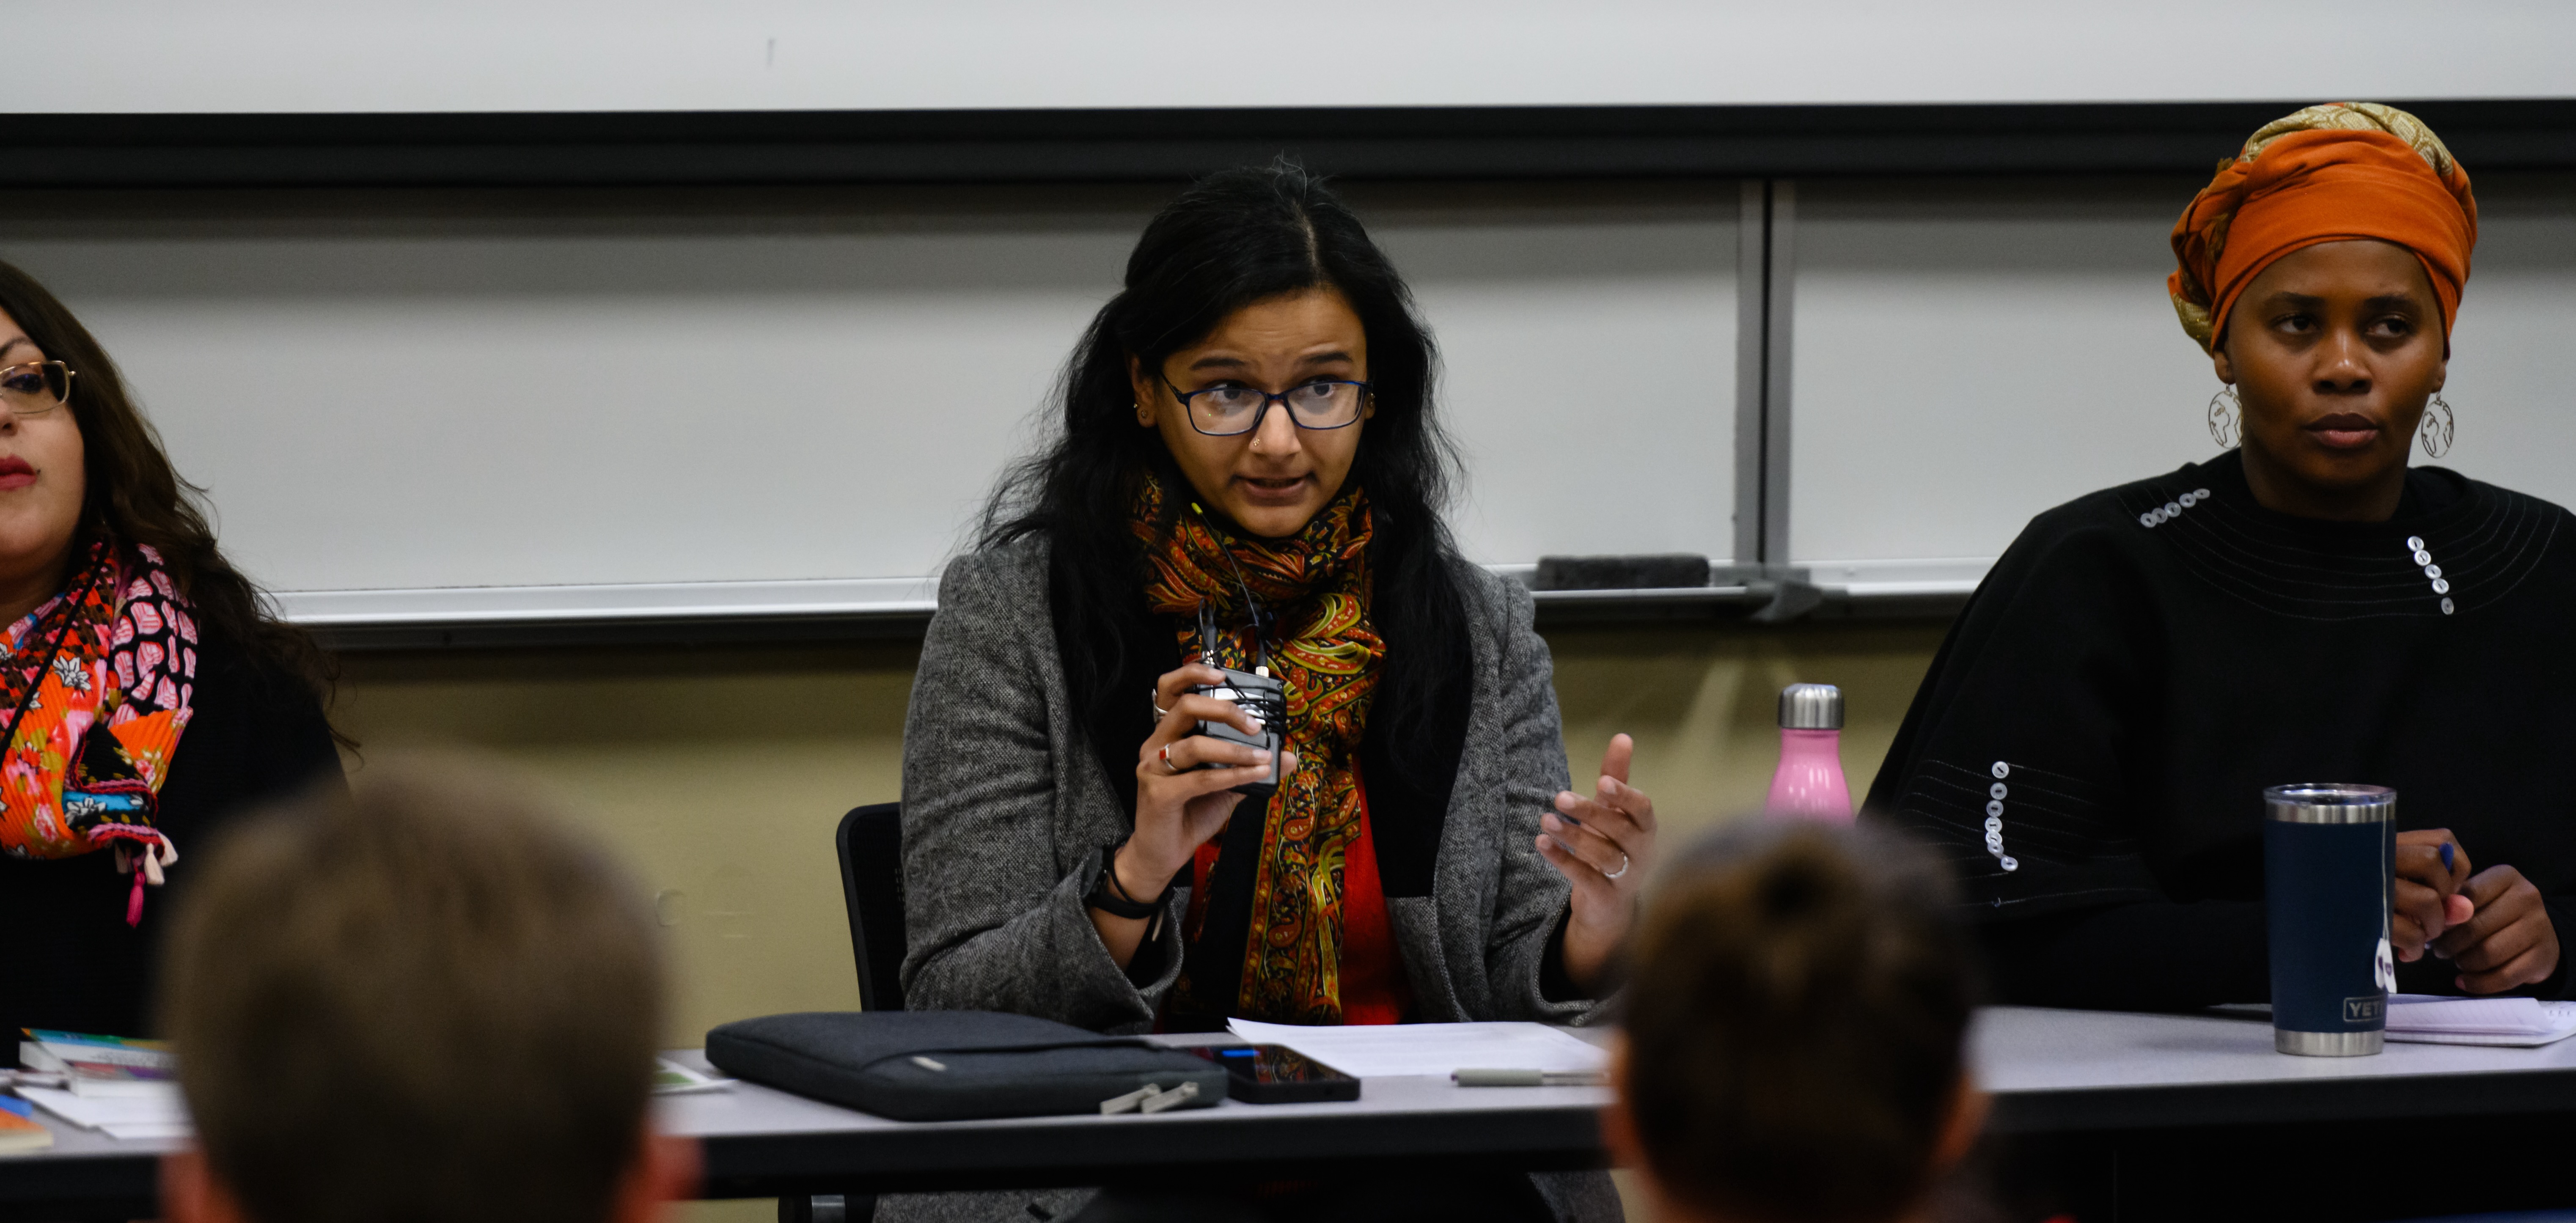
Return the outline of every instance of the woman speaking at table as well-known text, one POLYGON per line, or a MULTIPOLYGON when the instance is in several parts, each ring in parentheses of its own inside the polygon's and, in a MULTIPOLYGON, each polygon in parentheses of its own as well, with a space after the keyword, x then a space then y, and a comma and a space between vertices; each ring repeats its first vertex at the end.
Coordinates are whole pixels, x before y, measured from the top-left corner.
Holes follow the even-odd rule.
MULTIPOLYGON (((56 298, 25 272, 0 262, 0 626, 0 857, 0 927, 12 932, 0 978, 0 1032, 26 1027, 137 1035, 150 1029, 146 985, 169 901, 156 892, 165 881, 184 889, 180 851, 203 841, 244 804, 340 775, 339 757, 318 696, 328 686, 328 663, 306 637, 262 614, 253 586, 229 564, 101 346, 56 298)), ((247 356, 235 367, 203 371, 209 377, 257 376, 269 366, 247 356)))
POLYGON ((2478 221, 2468 176, 2424 124, 2387 106, 2342 103, 2306 109, 2260 129, 2188 207, 2172 237, 2181 266, 2168 285, 2185 330, 2206 350, 2225 389, 2209 409, 2219 457, 2077 500, 2034 519, 1979 589, 1934 663, 1869 798, 1872 809, 1947 846, 1981 920, 1999 991, 2007 1000, 2115 1007, 2178 1007, 2268 998, 2260 793, 2266 785, 2314 781, 2387 783, 2400 794, 2393 933, 2401 988, 2434 992, 2569 992, 2559 933, 2576 904, 2576 659, 2566 627, 2576 608, 2576 524, 2559 506, 2407 460, 2416 440, 2438 457, 2456 426, 2441 392, 2478 221))
POLYGON ((1625 783, 1628 740, 1613 740, 1596 800, 1570 794, 1548 657, 1526 594, 1459 558, 1439 517, 1452 460, 1433 411, 1434 349, 1399 276, 1346 207, 1305 171, 1286 164, 1205 178, 1155 217, 1067 367, 1061 434, 998 493, 978 550, 948 566, 916 680, 905 738, 906 1005, 1011 1010, 1110 1031, 1219 1026, 1229 1015, 1307 1024, 1493 1019, 1580 1020, 1605 989, 1653 848, 1652 804, 1625 783), (1271 674, 1285 686, 1284 725, 1214 694, 1223 669, 1271 674), (1260 749, 1191 732, 1200 721, 1285 735, 1277 776, 1260 749), (1244 784, 1277 785, 1266 802, 1231 792, 1244 784))

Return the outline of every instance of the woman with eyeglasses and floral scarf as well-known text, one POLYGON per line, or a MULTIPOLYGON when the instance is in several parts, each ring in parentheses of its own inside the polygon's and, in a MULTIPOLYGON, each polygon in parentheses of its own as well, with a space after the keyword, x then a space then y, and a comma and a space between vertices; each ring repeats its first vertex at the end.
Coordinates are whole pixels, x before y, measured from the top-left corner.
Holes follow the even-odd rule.
POLYGON ((334 734, 322 707, 332 678, 329 661, 306 636, 266 615, 253 585, 221 556, 209 526, 98 342, 50 292, 21 269, 0 262, 0 627, 0 924, 14 932, 0 977, 0 1031, 34 1028, 136 1035, 151 1031, 147 986, 170 891, 186 886, 181 856, 246 804, 341 776, 334 734))

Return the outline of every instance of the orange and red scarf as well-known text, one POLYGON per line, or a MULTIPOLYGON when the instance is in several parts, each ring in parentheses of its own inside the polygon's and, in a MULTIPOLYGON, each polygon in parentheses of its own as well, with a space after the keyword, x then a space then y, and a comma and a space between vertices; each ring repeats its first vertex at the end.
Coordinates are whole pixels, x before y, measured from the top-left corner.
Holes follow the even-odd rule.
POLYGON ((0 707, 8 711, 0 757, 0 852, 22 859, 62 859, 113 848, 120 869, 135 874, 127 921, 140 922, 145 883, 158 884, 177 854, 169 838, 155 827, 158 793, 192 712, 198 638, 191 607, 174 586, 158 554, 148 546, 124 550, 103 542, 91 545, 63 593, 8 627, 0 667, 0 707))
MULTIPOLYGON (((1335 498, 1295 537, 1272 540, 1221 533, 1193 506, 1171 515, 1165 485, 1149 478, 1131 520, 1147 561, 1146 598, 1152 613, 1177 618, 1176 641, 1182 659, 1197 661, 1202 647, 1196 621, 1202 605, 1212 609, 1218 627, 1218 665, 1245 671, 1255 666, 1252 613, 1243 596, 1245 586, 1266 615, 1270 667, 1285 686, 1288 716, 1286 748, 1297 753, 1301 764, 1271 798, 1259 843, 1244 958, 1234 1000, 1194 999, 1186 976, 1178 988, 1188 1006, 1283 1023, 1334 1024, 1346 1019, 1346 892, 1354 866, 1371 894, 1351 900, 1373 906, 1383 927, 1383 897, 1376 896, 1365 804, 1355 761, 1386 648, 1370 624, 1369 515, 1365 497, 1356 487, 1335 498)), ((1189 930, 1193 937, 1206 909, 1216 845, 1201 848, 1189 930)), ((1234 818, 1261 816, 1247 804, 1234 818)))

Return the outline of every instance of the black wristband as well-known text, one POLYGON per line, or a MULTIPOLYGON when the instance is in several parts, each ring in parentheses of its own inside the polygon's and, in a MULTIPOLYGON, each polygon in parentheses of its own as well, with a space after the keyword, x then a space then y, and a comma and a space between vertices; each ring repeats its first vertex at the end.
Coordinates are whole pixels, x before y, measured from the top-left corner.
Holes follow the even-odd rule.
POLYGON ((1176 884, 1168 884, 1161 894, 1152 901, 1137 901, 1128 897, 1115 876, 1115 855, 1122 843, 1104 848, 1101 872, 1086 898, 1086 905, 1123 919, 1142 920, 1151 918, 1165 911, 1176 884))

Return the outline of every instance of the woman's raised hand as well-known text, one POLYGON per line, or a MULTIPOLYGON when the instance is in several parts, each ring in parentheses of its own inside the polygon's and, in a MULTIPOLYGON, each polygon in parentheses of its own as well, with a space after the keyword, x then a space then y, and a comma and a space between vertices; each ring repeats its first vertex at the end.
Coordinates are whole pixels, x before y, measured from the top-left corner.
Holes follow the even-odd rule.
POLYGON ((1538 851, 1573 884, 1572 911, 1564 939, 1564 965, 1572 981, 1597 995, 1602 973, 1626 938, 1634 916, 1633 895, 1651 870, 1656 824, 1652 799, 1627 783, 1634 745, 1630 735, 1618 734, 1606 749, 1594 798, 1587 799, 1568 791, 1556 795, 1555 810, 1542 816, 1538 851))
MULTIPOLYGON (((1193 662, 1158 678, 1153 699, 1161 720, 1140 748, 1135 829, 1116 861, 1120 884, 1132 897, 1145 898, 1160 893, 1189 861, 1197 848, 1224 828, 1240 798, 1231 788, 1270 779, 1270 760, 1257 748, 1188 733, 1198 721, 1227 723, 1251 735, 1265 729, 1249 710, 1236 702, 1185 692, 1188 688, 1221 685, 1224 676, 1214 667, 1193 662)), ((1294 753, 1282 753, 1282 775, 1295 771, 1294 753)))

